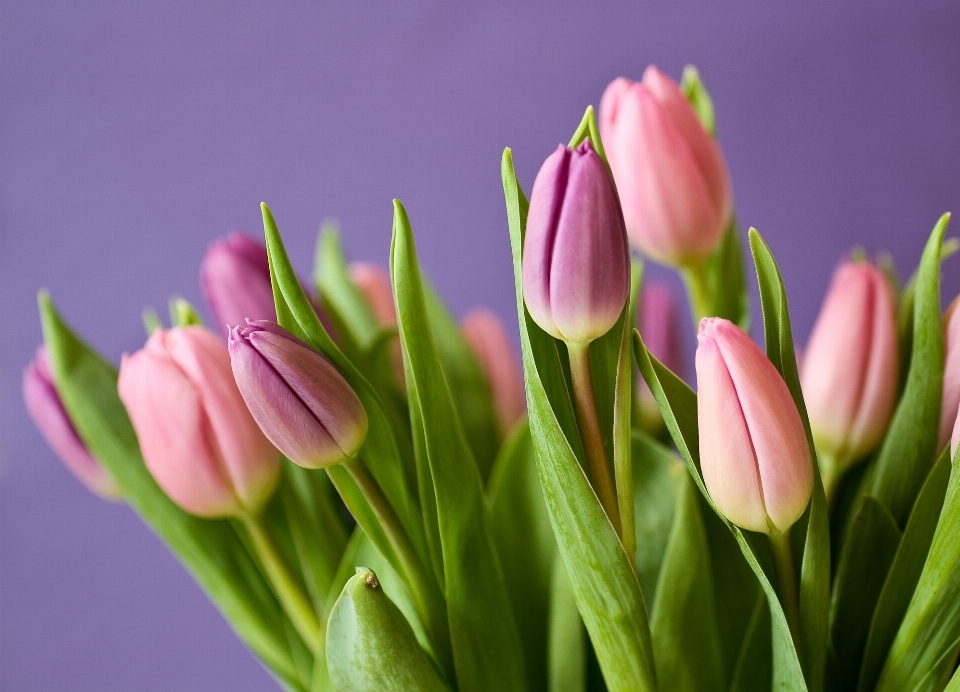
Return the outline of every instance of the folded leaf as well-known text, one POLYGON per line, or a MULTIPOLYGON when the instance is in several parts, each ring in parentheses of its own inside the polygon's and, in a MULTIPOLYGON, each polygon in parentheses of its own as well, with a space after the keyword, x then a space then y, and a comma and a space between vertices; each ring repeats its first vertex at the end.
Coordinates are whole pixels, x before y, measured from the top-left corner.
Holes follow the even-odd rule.
POLYGON ((586 663, 587 649, 586 633, 562 562, 558 558, 554 563, 550 589, 549 621, 548 664, 549 692, 586 692, 587 678, 586 663))
POLYGON ((673 477, 678 472, 685 472, 679 461, 670 450, 643 432, 633 430, 634 491, 637 549, 635 564, 639 581, 644 595, 654 601, 658 579, 673 521, 676 503, 673 488, 673 477))

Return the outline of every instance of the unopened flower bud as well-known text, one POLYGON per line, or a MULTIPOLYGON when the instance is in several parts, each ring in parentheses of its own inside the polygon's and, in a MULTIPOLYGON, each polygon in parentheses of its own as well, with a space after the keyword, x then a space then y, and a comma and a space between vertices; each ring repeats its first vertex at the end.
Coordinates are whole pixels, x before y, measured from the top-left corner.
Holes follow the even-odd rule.
POLYGON ((79 436, 65 409, 56 387, 46 346, 39 346, 33 360, 23 372, 23 397, 30 416, 49 444, 72 473, 90 490, 102 498, 113 500, 121 497, 120 489, 99 462, 95 459, 79 436))
POLYGON ((546 160, 536 178, 531 195, 523 252, 522 281, 524 298, 531 317, 546 332, 569 343, 586 344, 608 332, 617 321, 628 297, 630 281, 629 251, 622 215, 614 186, 604 163, 592 147, 588 139, 573 151, 562 145, 546 160))
POLYGON ((952 452, 956 449, 960 428, 955 427, 960 406, 960 310, 957 309, 960 304, 960 295, 951 302, 944 315, 943 320, 945 355, 945 364, 939 434, 938 450, 942 450, 951 438, 951 431, 953 431, 952 452))
POLYGON ((503 325, 495 314, 485 309, 474 309, 462 318, 461 325, 464 335, 474 352, 488 380, 501 434, 506 435, 523 415, 526 409, 524 386, 520 371, 503 325))
POLYGON ((307 468, 322 468, 346 461, 356 455, 365 440, 368 424, 367 414, 357 396, 335 367, 320 354, 271 321, 248 321, 247 326, 232 328, 228 343, 233 371, 238 387, 252 414, 268 438, 292 461, 307 468))
POLYGON ((703 126, 677 83, 653 66, 648 66, 640 83, 618 78, 607 87, 600 104, 600 131, 620 197, 631 243, 656 261, 673 266, 696 267, 717 247, 732 214, 732 195, 728 171, 720 148, 703 126))
MULTIPOLYGON (((642 291, 638 319, 638 326, 640 333, 649 352, 674 373, 682 377, 682 355, 679 318, 677 306, 670 289, 664 284, 654 281, 644 282, 642 291)), ((638 406, 641 428, 656 435, 663 427, 663 421, 659 406, 646 383, 640 377, 638 406)))
POLYGON ((804 512, 812 493, 813 473, 811 454, 799 413, 784 380, 763 352, 735 324, 720 318, 706 318, 700 324, 696 359, 700 461, 704 482, 715 504, 727 519, 742 528, 763 533, 786 532, 804 512))
POLYGON ((815 444, 826 460, 838 466, 834 469, 824 469, 825 473, 838 473, 871 450, 882 438, 893 412, 897 385, 897 342, 894 301, 887 281, 881 271, 867 262, 846 261, 837 269, 805 351, 801 376, 801 383, 815 444))
MULTIPOLYGON (((395 328, 397 324, 397 317, 389 274, 380 265, 363 262, 352 262, 349 267, 350 277, 365 298, 380 328, 395 328)), ((403 389, 406 382, 401 341, 398 335, 388 346, 391 365, 396 383, 403 389)))
POLYGON ((188 512, 205 517, 255 515, 271 496, 279 477, 280 455, 263 434, 248 410, 234 381, 226 347, 213 333, 201 327, 192 327, 156 330, 143 349, 122 359, 118 388, 138 437, 145 463, 157 482, 170 498, 188 512))

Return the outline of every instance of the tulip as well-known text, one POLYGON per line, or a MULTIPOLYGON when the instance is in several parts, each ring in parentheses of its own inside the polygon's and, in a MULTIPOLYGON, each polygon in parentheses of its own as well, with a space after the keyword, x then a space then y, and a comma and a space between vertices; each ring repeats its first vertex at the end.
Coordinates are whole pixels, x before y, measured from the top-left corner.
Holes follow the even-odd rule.
POLYGON ((307 468, 323 468, 349 460, 355 456, 365 440, 368 424, 367 414, 357 396, 333 365, 317 352, 272 322, 248 320, 248 325, 231 329, 228 346, 236 383, 254 418, 268 438, 292 461, 307 468))
POLYGON ((137 434, 145 463, 157 482, 170 498, 188 512, 205 517, 237 516, 246 517, 256 515, 271 495, 279 479, 280 455, 260 430, 247 408, 233 379, 226 347, 213 333, 201 327, 192 326, 154 332, 143 349, 122 359, 118 388, 137 434))
POLYGON ((608 332, 618 320, 627 301, 630 287, 629 247, 618 198, 606 166, 589 141, 585 141, 573 151, 562 145, 544 162, 535 180, 530 200, 522 262, 522 289, 529 315, 544 331, 567 343, 576 406, 591 482, 612 524, 619 528, 619 513, 614 485, 611 478, 593 392, 588 351, 589 342, 608 332))
POLYGON ((56 387, 46 346, 39 346, 33 360, 23 372, 23 397, 30 416, 49 444, 72 473, 90 490, 104 499, 114 500, 121 497, 120 489, 106 471, 90 452, 78 434, 62 402, 56 387))
POLYGON ((749 530, 764 533, 785 533, 803 513, 812 494, 813 476, 811 454, 799 413, 786 384, 774 366, 745 333, 729 321, 719 318, 706 318, 700 324, 696 357, 700 461, 704 482, 716 506, 732 523, 749 530))
MULTIPOLYGON (((641 303, 638 318, 640 332, 648 351, 675 374, 682 375, 682 355, 679 318, 675 301, 668 287, 661 283, 651 281, 644 284, 641 296, 641 303)), ((639 395, 638 410, 641 426, 649 432, 659 433, 663 426, 663 421, 659 406, 645 382, 641 379, 639 385, 639 395)))
POLYGON ((381 327, 394 327, 398 324, 389 274, 380 266, 372 263, 360 262, 352 262, 349 267, 350 277, 365 298, 376 320, 381 327))
POLYGON ((699 267, 717 246, 729 222, 732 211, 732 195, 728 171, 720 148, 703 126, 677 83, 651 65, 638 84, 621 77, 613 81, 604 92, 600 105, 600 131, 620 197, 631 243, 654 260, 668 265, 692 268, 699 267))
POLYGON ((960 408, 960 312, 957 308, 960 303, 960 295, 950 305, 944 314, 943 321, 945 353, 945 366, 941 410, 939 442, 938 449, 943 449, 948 441, 952 441, 951 456, 956 449, 958 440, 960 440, 960 430, 955 424, 958 419, 958 408, 960 408))
POLYGON ((896 397, 898 360, 896 323, 894 301, 888 282, 881 271, 867 262, 846 261, 837 270, 806 348, 801 373, 801 383, 815 444, 819 453, 825 484, 831 492, 836 479, 853 462, 863 457, 881 440, 892 414, 896 397))
POLYGON ((494 313, 485 309, 475 309, 467 314, 461 321, 461 327, 467 341, 476 355, 489 383, 501 435, 505 436, 523 415, 526 409, 526 402, 522 377, 503 325, 494 313))

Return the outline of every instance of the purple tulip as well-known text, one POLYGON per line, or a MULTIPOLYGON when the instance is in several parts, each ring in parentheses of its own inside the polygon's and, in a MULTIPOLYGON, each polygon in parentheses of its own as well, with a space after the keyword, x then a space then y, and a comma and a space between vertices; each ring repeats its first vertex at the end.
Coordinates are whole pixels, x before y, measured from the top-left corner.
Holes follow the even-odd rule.
POLYGON ((272 322, 247 320, 247 325, 231 329, 228 345, 235 380, 250 411, 266 436, 292 461, 307 468, 322 468, 343 462, 355 456, 365 440, 368 424, 366 412, 355 393, 333 365, 317 352, 272 322))
MULTIPOLYGON (((674 373, 682 377, 682 352, 678 309, 670 289, 664 284, 654 281, 644 282, 638 319, 640 333, 649 352, 674 373)), ((663 428, 664 424, 658 404, 649 388, 643 380, 639 377, 638 407, 639 423, 644 430, 653 434, 659 433, 663 428)))
POLYGON ((522 375, 504 326, 497 316, 488 309, 476 308, 468 313, 461 321, 461 328, 468 343, 474 352, 488 380, 501 435, 506 436, 526 411, 526 400, 522 375))
POLYGON ((811 454, 799 413, 784 380, 763 352, 735 324, 720 318, 706 318, 700 324, 696 359, 700 461, 704 482, 715 504, 728 520, 745 529, 765 533, 785 533, 804 512, 812 493, 813 473, 811 454))
POLYGON ((535 181, 531 195, 523 253, 522 280, 524 297, 531 317, 546 332, 569 343, 584 345, 608 332, 619 318, 629 294, 630 278, 629 248, 619 201, 606 166, 587 140, 573 151, 561 145, 544 163, 535 181))
POLYGON ((37 350, 35 357, 25 370, 23 376, 23 397, 30 416, 49 444, 72 473, 90 490, 102 498, 113 500, 121 497, 120 489, 101 465, 92 455, 78 434, 65 409, 55 385, 47 349, 41 345, 37 350))
POLYGON ((955 451, 960 435, 960 427, 956 426, 958 419, 958 408, 960 408, 960 309, 960 296, 956 297, 948 307, 943 316, 943 322, 945 353, 945 364, 938 449, 943 449, 952 437, 951 454, 955 451))

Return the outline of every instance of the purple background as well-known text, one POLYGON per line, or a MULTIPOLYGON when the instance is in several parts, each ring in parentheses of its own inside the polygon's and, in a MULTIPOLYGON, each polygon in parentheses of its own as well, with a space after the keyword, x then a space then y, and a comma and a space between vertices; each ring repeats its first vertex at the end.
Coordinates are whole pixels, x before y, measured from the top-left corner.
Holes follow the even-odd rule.
MULTIPOLYGON (((939 213, 960 206, 960 10, 956 3, 861 3, 733 4, 722 10, 713 3, 645 3, 643 7, 535 6, 486 8, 421 3, 370 10, 318 8, 312 3, 154 2, 4 3, 0 9, 0 280, 2 339, 2 479, 0 483, 0 688, 6 690, 269 690, 274 685, 171 556, 128 509, 96 500, 68 474, 31 425, 20 400, 20 374, 40 338, 34 293, 46 285, 69 320, 111 359, 142 344, 141 308, 164 305, 173 292, 201 304, 195 273, 208 241, 234 227, 259 231, 258 202, 269 201, 301 271, 308 272, 317 225, 328 215, 340 218, 349 255, 386 262, 393 196, 406 202, 425 266, 457 314, 484 303, 515 324, 499 164, 502 147, 512 146, 521 180, 528 190, 539 164, 575 127, 583 111, 618 74, 637 78, 651 61, 676 78, 687 61, 698 65, 716 101, 721 140, 731 168, 739 218, 762 231, 780 260, 801 342, 809 330, 835 261, 855 244, 891 250, 901 271, 909 274, 939 213)), ((950 298, 960 287, 954 262, 947 264, 944 293, 950 298)))

